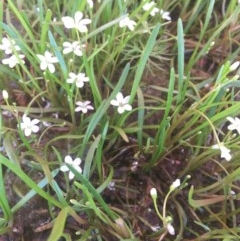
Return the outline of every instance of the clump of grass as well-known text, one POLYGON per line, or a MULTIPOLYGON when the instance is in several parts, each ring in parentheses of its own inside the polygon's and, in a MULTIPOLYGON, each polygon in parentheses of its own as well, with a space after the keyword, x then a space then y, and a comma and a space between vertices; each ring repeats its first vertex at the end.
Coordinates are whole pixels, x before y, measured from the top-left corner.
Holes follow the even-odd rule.
POLYGON ((46 240, 58 240, 62 237, 68 240, 183 240, 238 239, 238 184, 239 168, 238 162, 240 125, 239 116, 239 49, 240 34, 238 26, 240 7, 239 1, 178 1, 167 3, 163 1, 70 1, 66 4, 60 0, 51 3, 30 1, 16 4, 10 0, 0 5, 0 26, 2 63, 0 67, 2 96, 1 100, 0 209, 0 233, 15 238, 20 235, 22 240, 44 233, 46 240), (39 208, 44 215, 37 222, 30 219, 39 208), (28 218, 19 224, 19 218, 24 212, 29 212, 28 218), (175 181, 183 181, 179 189, 175 181), (25 231, 30 224, 30 234, 25 231), (156 192, 161 198, 157 199, 156 192), (38 202, 44 203, 39 207, 38 202))

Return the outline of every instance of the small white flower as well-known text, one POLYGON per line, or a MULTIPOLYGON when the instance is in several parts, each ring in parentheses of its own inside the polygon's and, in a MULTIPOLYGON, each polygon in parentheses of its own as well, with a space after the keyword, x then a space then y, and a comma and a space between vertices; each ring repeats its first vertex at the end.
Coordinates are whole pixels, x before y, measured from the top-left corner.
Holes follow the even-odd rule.
POLYGON ((74 18, 67 16, 66 17, 62 17, 63 25, 64 23, 65 28, 70 29, 74 28, 78 30, 82 33, 84 33, 88 31, 86 25, 91 23, 91 20, 89 19, 82 19, 83 17, 83 13, 79 11, 77 11, 74 16, 74 18))
POLYGON ((220 144, 213 145, 212 148, 215 149, 220 149, 221 153, 221 158, 224 158, 228 161, 230 161, 232 157, 230 153, 230 150, 224 146, 224 143, 220 143, 220 144))
POLYGON ((230 69, 230 72, 234 71, 239 67, 240 63, 240 61, 237 61, 232 64, 231 65, 229 71, 230 69))
POLYGON ((10 68, 12 68, 16 66, 16 65, 21 63, 22 61, 22 64, 25 64, 25 61, 22 59, 25 58, 25 55, 20 54, 17 56, 13 55, 8 58, 2 60, 2 63, 5 65, 9 65, 10 68))
POLYGON ((168 223, 167 226, 166 226, 168 231, 170 235, 175 235, 175 230, 171 223, 168 223))
POLYGON ((89 78, 85 76, 85 74, 84 73, 80 73, 76 75, 75 73, 70 72, 69 74, 69 78, 67 80, 66 79, 67 83, 75 83, 78 88, 82 88, 84 86, 84 82, 88 82, 89 80, 89 78))
POLYGON ((240 135, 240 119, 236 117, 235 118, 229 117, 227 117, 227 120, 232 123, 228 126, 229 131, 230 130, 237 130, 237 131, 240 135))
POLYGON ((32 120, 24 114, 22 118, 22 122, 20 123, 20 127, 24 132, 25 136, 30 136, 32 132, 35 133, 37 133, 39 130, 39 126, 36 125, 40 122, 38 119, 34 119, 32 120))
POLYGON ((154 232, 156 232, 160 230, 160 226, 150 226, 151 230, 154 232))
POLYGON ((125 112, 126 111, 130 111, 132 110, 132 106, 129 104, 128 104, 130 97, 131 96, 126 96, 125 99, 120 91, 116 96, 116 99, 110 101, 111 105, 116 106, 118 106, 118 112, 121 114, 125 112))
POLYGON ((41 70, 45 70, 47 69, 51 72, 49 73, 54 73, 55 71, 55 66, 53 64, 58 62, 58 61, 57 57, 52 56, 52 55, 49 51, 45 51, 44 55, 38 54, 37 55, 37 56, 41 62, 40 65, 41 70))
POLYGON ((151 16, 155 16, 156 13, 160 11, 159 8, 153 6, 156 4, 154 1, 152 1, 148 3, 147 1, 147 3, 143 5, 143 10, 148 11, 151 9, 152 9, 150 13, 151 16))
POLYGON ((87 0, 87 2, 90 8, 93 8, 93 4, 94 5, 92 0, 87 0))
POLYGON ((75 108, 75 112, 80 112, 80 111, 84 113, 84 114, 88 112, 88 110, 92 110, 95 108, 89 104, 92 102, 88 101, 84 101, 84 102, 79 101, 77 102, 76 103, 77 107, 75 108))
POLYGON ((181 185, 180 179, 177 179, 171 184, 170 189, 170 190, 174 190, 175 189, 181 185))
POLYGON ((21 48, 17 45, 16 45, 14 40, 13 39, 9 39, 5 37, 2 40, 2 44, 0 44, 0 49, 6 52, 4 53, 7 54, 12 54, 14 49, 17 51, 21 50, 19 49, 21 48))
POLYGON ((133 31, 135 27, 136 24, 138 24, 134 21, 129 19, 129 17, 126 17, 119 22, 119 27, 122 28, 127 26, 131 31, 133 31))
POLYGON ((82 51, 81 49, 85 47, 85 45, 81 45, 80 47, 80 43, 77 41, 75 41, 71 43, 69 42, 64 42, 63 45, 64 49, 63 50, 63 54, 67 54, 72 52, 76 55, 78 56, 82 56, 82 51))
MULTIPOLYGON (((82 173, 82 168, 80 167, 81 161, 81 159, 80 158, 76 158, 74 161, 70 155, 67 155, 66 157, 65 155, 64 162, 67 164, 71 165, 74 169, 80 173, 82 173)), ((69 171, 69 178, 70 180, 74 178, 74 176, 75 176, 73 172, 69 170, 68 166, 66 165, 64 165, 60 167, 60 170, 64 172, 65 172, 69 171)))
POLYGON ((171 21, 170 13, 161 9, 160 12, 160 13, 162 17, 162 19, 169 21, 171 21))
POLYGON ((111 191, 115 191, 116 190, 115 186, 115 182, 113 181, 111 181, 108 186, 108 189, 111 191))
POLYGON ((9 96, 7 91, 5 90, 3 90, 2 93, 3 99, 6 100, 7 100, 9 96))

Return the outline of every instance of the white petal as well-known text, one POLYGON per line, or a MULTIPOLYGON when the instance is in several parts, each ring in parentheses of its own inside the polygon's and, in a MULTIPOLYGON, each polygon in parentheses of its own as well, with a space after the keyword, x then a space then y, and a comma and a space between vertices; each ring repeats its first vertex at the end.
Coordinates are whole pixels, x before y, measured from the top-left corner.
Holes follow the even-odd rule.
POLYGON ((132 110, 132 106, 128 104, 127 104, 125 105, 124 106, 125 110, 130 111, 132 110))
POLYGON ((64 162, 69 164, 72 165, 73 161, 71 156, 69 155, 67 155, 66 157, 65 155, 64 162))
POLYGON ((124 107, 120 106, 119 108, 118 106, 118 111, 121 115, 125 110, 124 107))
POLYGON ((72 17, 66 16, 67 17, 62 17, 63 25, 64 23, 65 28, 70 29, 75 27, 74 19, 72 17))
POLYGON ((84 114, 87 113, 88 109, 86 108, 82 108, 82 110, 81 110, 84 114))
POLYGON ((74 166, 74 167, 76 170, 77 171, 80 173, 82 173, 82 168, 78 166, 74 166))
POLYGON ((26 137, 31 135, 31 130, 28 128, 27 127, 24 131, 26 137))
POLYGON ((233 123, 235 122, 234 118, 230 117, 226 117, 227 120, 233 123))
POLYGON ((84 25, 78 25, 77 28, 81 33, 84 33, 88 31, 87 27, 84 25))
POLYGON ((69 168, 65 165, 64 165, 60 167, 60 170, 64 172, 69 171, 69 168))
POLYGON ((77 11, 74 16, 75 23, 78 24, 79 24, 79 23, 83 16, 83 13, 79 11, 77 11))
POLYGON ((46 70, 48 66, 46 62, 41 62, 40 65, 40 69, 42 70, 46 70))
POLYGON ((8 57, 7 59, 3 59, 2 62, 4 65, 8 65, 10 63, 10 59, 8 57))
POLYGON ((72 44, 69 42, 64 42, 63 45, 63 47, 67 48, 72 47, 72 44))
POLYGON ((114 106, 119 106, 119 102, 116 100, 112 100, 111 99, 110 104, 114 106))
POLYGON ((35 125, 39 123, 41 121, 37 119, 33 119, 31 122, 31 124, 35 125))
POLYGON ((31 131, 35 133, 37 133, 38 132, 40 128, 38 126, 34 125, 33 127, 32 125, 31 131))
POLYGON ((66 49, 63 49, 63 54, 67 54, 72 52, 72 49, 68 48, 64 48, 66 49))
POLYGON ((43 55, 37 54, 36 56, 38 57, 40 61, 46 61, 45 57, 43 55))
POLYGON ((74 177, 74 173, 70 171, 69 172, 69 178, 71 181, 74 177))
POLYGON ((90 24, 92 21, 89 19, 83 19, 82 21, 81 19, 81 24, 84 25, 90 24))
POLYGON ((76 158, 73 162, 74 167, 75 166, 79 166, 81 163, 81 159, 80 158, 76 158))
POLYGON ((82 88, 84 85, 85 84, 81 81, 77 81, 76 84, 76 85, 78 88, 82 88))
POLYGON ((55 72, 55 68, 53 64, 48 64, 48 68, 50 72, 50 73, 54 73, 55 72))
POLYGON ((122 93, 120 92, 116 95, 116 99, 118 102, 119 103, 123 102, 124 99, 122 93))
POLYGON ((58 63, 59 62, 57 57, 51 57, 51 58, 50 62, 53 63, 58 63))
POLYGON ((130 96, 126 96, 123 100, 123 103, 128 104, 129 100, 130 100, 130 96))
POLYGON ((82 56, 82 51, 79 49, 75 49, 74 52, 74 54, 78 56, 82 56))

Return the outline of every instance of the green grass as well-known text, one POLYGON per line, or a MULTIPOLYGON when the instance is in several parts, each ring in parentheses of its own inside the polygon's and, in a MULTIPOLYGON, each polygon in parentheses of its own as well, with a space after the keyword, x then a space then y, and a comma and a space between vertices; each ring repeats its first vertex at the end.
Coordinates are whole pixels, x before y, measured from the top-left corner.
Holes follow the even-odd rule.
POLYGON ((0 94, 0 150, 0 236, 13 238, 20 214, 25 214, 21 223, 23 232, 16 234, 24 241, 42 235, 43 240, 98 240, 239 240, 239 179, 240 127, 237 122, 234 130, 229 129, 230 122, 228 117, 234 118, 240 116, 239 89, 239 67, 232 71, 232 64, 239 60, 240 43, 239 17, 240 9, 239 1, 201 0, 155 1, 159 11, 153 17, 150 13, 153 9, 143 10, 144 4, 151 1, 131 1, 115 0, 95 1, 92 9, 87 0, 69 1, 56 0, 50 3, 46 1, 15 1, 8 0, 0 4, 0 36, 11 40, 10 47, 18 63, 12 68, 4 63, 10 56, 0 50, 3 61, 0 65, 1 78, 0 89, 8 92, 9 98, 5 99, 0 94), (62 20, 64 16, 74 17, 76 11, 81 11, 84 19, 91 19, 91 23, 86 25, 88 32, 65 28, 62 20), (42 69, 39 55, 43 55, 47 50, 57 59, 57 63, 53 63, 55 70, 42 69), (82 88, 67 82, 70 72, 86 74, 89 79, 82 88), (76 41, 81 45, 82 57, 73 53, 63 54, 63 43, 76 41), (23 125, 24 115, 35 121, 36 126, 28 134, 23 125), (86 113, 75 111, 78 101, 89 101, 91 106, 86 113), (120 23, 127 17, 135 22, 132 32, 128 27, 120 27, 120 23), (120 91, 124 97, 123 103, 116 107, 113 102, 120 91), (81 173, 74 168, 74 160, 81 157, 81 173), (167 21, 159 10, 169 11, 172 21, 167 21), (63 163, 66 155, 73 157, 73 164, 63 163), (172 183, 179 178, 181 185, 173 188, 172 183), (156 187, 157 197, 149 194, 156 187), (38 220, 32 220, 30 216, 39 216, 38 220), (64 164, 68 172, 61 172, 64 164), (14 48, 15 43, 20 47, 20 51, 14 48), (74 175, 73 181, 69 177, 70 172, 74 175), (176 231, 171 236, 171 227, 176 231), (21 60, 21 53, 26 57, 21 60), (121 113, 120 108, 127 108, 121 113))

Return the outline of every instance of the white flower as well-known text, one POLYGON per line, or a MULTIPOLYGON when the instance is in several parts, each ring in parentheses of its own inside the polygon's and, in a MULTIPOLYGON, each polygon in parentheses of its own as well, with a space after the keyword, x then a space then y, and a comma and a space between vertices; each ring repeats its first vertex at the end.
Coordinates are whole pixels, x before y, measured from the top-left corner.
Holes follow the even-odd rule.
POLYGON ((115 191, 116 190, 115 186, 115 182, 113 181, 111 181, 108 186, 108 189, 111 191, 115 191))
POLYGON ((86 45, 81 45, 80 47, 80 43, 77 41, 75 41, 71 43, 69 42, 64 42, 63 45, 64 49, 63 50, 63 54, 67 54, 72 52, 76 55, 78 56, 82 56, 82 52, 81 48, 84 48, 85 46, 86 45))
POLYGON ((131 96, 126 96, 125 99, 120 91, 116 96, 116 99, 115 100, 111 100, 111 105, 116 106, 118 106, 118 111, 121 115, 126 109, 126 111, 130 111, 132 110, 132 106, 129 104, 128 104, 130 97, 131 96))
POLYGON ((153 1, 150 2, 143 5, 143 10, 148 11, 151 9, 152 9, 150 13, 151 16, 155 16, 156 13, 160 11, 159 8, 155 7, 153 7, 156 3, 153 1))
POLYGON ((7 91, 5 90, 3 90, 2 93, 3 99, 6 100, 7 100, 9 96, 7 91))
POLYGON ((229 117, 227 117, 227 120, 231 122, 231 123, 228 127, 229 130, 237 130, 237 131, 240 135, 240 119, 236 117, 235 118, 229 117))
POLYGON ((84 113, 84 114, 88 112, 88 110, 92 110, 95 108, 89 104, 92 102, 88 101, 84 101, 84 102, 79 101, 75 103, 77 104, 75 105, 79 105, 75 108, 75 112, 80 112, 80 111, 84 113))
POLYGON ((161 9, 160 12, 160 13, 162 17, 162 19, 169 21, 171 21, 170 13, 161 9))
POLYGON ((175 230, 171 223, 168 223, 167 226, 166 226, 168 231, 170 235, 175 235, 175 230))
POLYGON ((93 8, 93 4, 94 5, 92 0, 87 0, 87 2, 90 8, 93 8))
POLYGON ((220 143, 220 144, 213 145, 212 148, 215 149, 220 149, 221 153, 221 158, 224 158, 228 161, 230 161, 232 157, 230 153, 230 150, 224 146, 224 143, 220 143))
POLYGON ((82 88, 84 86, 84 82, 88 82, 89 80, 89 78, 85 76, 85 74, 84 73, 80 73, 76 75, 75 73, 70 72, 69 74, 69 78, 66 80, 68 84, 69 83, 75 83, 78 88, 82 88))
POLYGON ((240 63, 240 61, 237 61, 232 64, 231 65, 229 71, 230 69, 230 72, 234 71, 239 67, 240 63))
MULTIPOLYGON (((74 161, 70 155, 67 155, 66 157, 65 155, 64 162, 67 164, 71 165, 74 169, 80 173, 82 173, 82 168, 80 167, 81 161, 81 159, 80 158, 76 158, 74 161)), ((67 165, 64 165, 60 167, 60 170, 64 172, 65 172, 69 171, 69 178, 70 180, 74 178, 74 173, 70 171, 68 167, 67 165)))
POLYGON ((26 62, 22 59, 25 58, 25 55, 20 54, 17 56, 13 55, 8 58, 2 60, 2 63, 5 65, 9 65, 10 68, 13 68, 14 67, 21 62, 22 62, 23 65, 26 62))
POLYGON ((88 31, 86 25, 91 23, 91 20, 89 19, 82 19, 83 17, 83 13, 79 11, 77 11, 74 16, 74 18, 68 16, 64 17, 62 17, 63 25, 64 23, 65 28, 70 29, 74 28, 79 30, 79 31, 83 33, 88 31))
POLYGON ((17 51, 21 50, 19 49, 21 48, 17 45, 16 45, 14 40, 13 39, 9 39, 5 37, 2 40, 2 44, 0 44, 0 49, 6 52, 4 53, 7 54, 11 54, 13 53, 13 49, 15 49, 17 51))
POLYGON ((171 184, 170 189, 171 191, 172 189, 172 191, 181 185, 180 179, 177 179, 171 184))
POLYGON ((54 67, 53 63, 57 63, 58 61, 57 57, 52 56, 52 55, 49 51, 45 51, 44 55, 38 54, 37 55, 37 56, 40 60, 41 61, 40 66, 41 70, 45 70, 47 69, 52 73, 56 72, 55 71, 55 65, 54 67))
POLYGON ((136 24, 136 22, 132 20, 129 19, 129 17, 126 17, 119 22, 119 27, 122 28, 127 26, 131 31, 133 31, 136 24))
POLYGON ((24 114, 22 118, 22 122, 20 123, 20 127, 24 132, 25 136, 30 136, 32 132, 35 133, 37 133, 39 130, 39 126, 36 125, 40 122, 38 119, 34 119, 32 120, 24 114))

